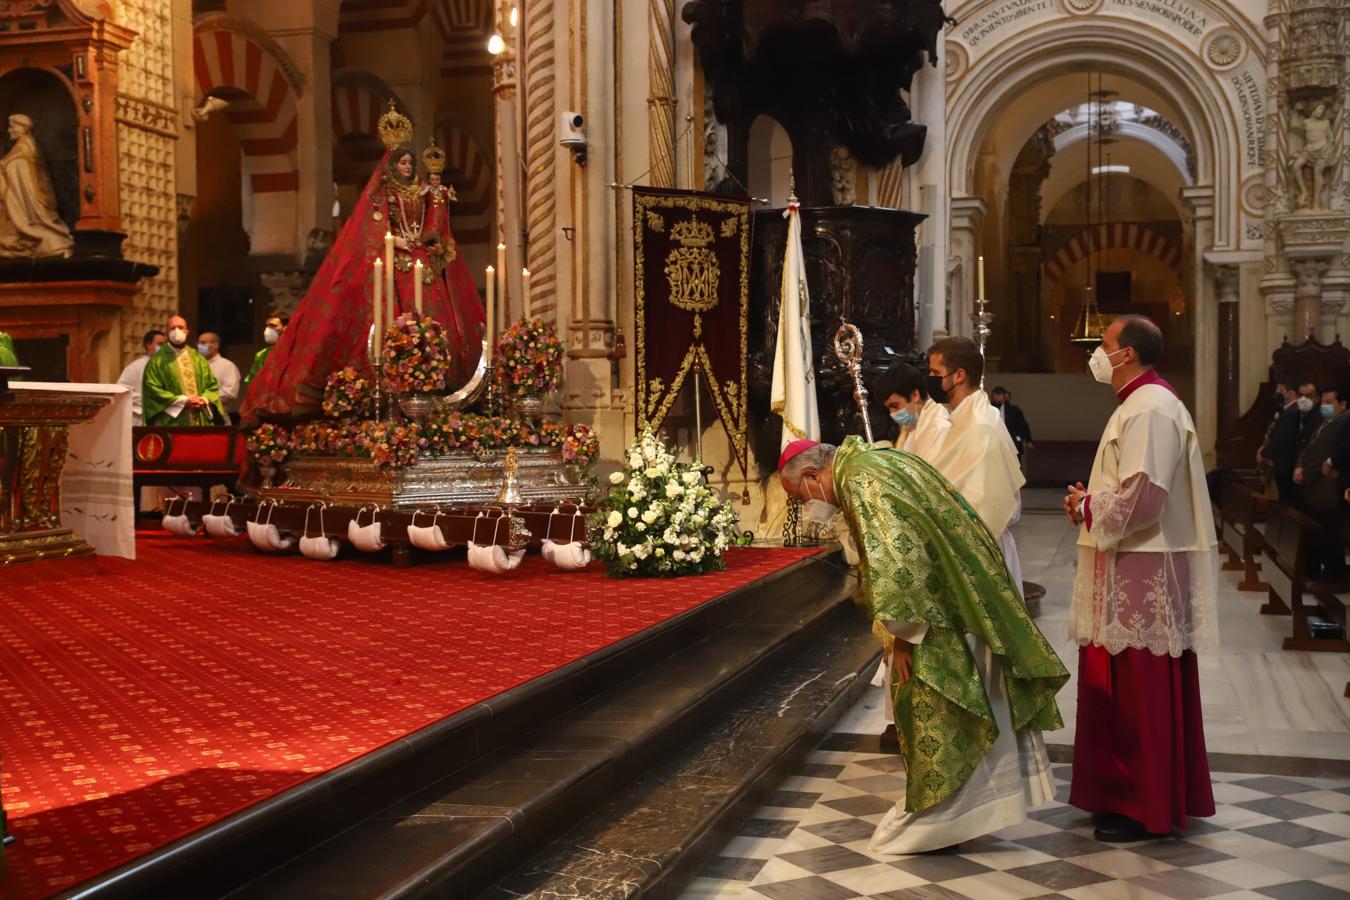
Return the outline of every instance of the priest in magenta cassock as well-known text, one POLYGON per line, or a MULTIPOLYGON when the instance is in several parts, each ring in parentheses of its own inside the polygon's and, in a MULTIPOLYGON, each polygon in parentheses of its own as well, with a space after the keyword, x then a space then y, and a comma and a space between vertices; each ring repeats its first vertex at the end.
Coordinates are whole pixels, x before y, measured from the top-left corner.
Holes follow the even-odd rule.
POLYGON ((187 346, 187 322, 180 316, 173 316, 168 321, 166 329, 168 340, 146 364, 142 382, 142 407, 144 424, 155 426, 196 426, 223 425, 228 422, 221 404, 219 387, 207 361, 192 347, 187 346))
POLYGON ((1125 316, 1111 323, 1088 365, 1095 378, 1114 387, 1119 403, 1102 436, 1087 488, 1070 486, 1064 507, 1072 522, 1081 524, 1077 572, 1069 620, 1071 636, 1080 644, 1077 718, 1070 804, 1097 815, 1097 838, 1119 842, 1143 839, 1185 827, 1189 816, 1212 816, 1215 810, 1205 746, 1196 653, 1216 648, 1217 546, 1201 453, 1192 419, 1173 388, 1153 370, 1164 346, 1160 329, 1144 316, 1125 316))
POLYGON ((840 448, 805 440, 791 443, 779 458, 780 477, 788 496, 838 505, 860 553, 860 587, 857 599, 894 663, 889 691, 907 773, 905 797, 880 821, 869 846, 878 853, 909 854, 941 849, 1022 822, 1029 808, 1054 799, 1049 764, 1041 732, 1063 727, 1054 697, 1069 675, 1026 611, 992 534, 972 508, 935 469, 913 454, 880 446, 873 448, 850 436, 840 448))

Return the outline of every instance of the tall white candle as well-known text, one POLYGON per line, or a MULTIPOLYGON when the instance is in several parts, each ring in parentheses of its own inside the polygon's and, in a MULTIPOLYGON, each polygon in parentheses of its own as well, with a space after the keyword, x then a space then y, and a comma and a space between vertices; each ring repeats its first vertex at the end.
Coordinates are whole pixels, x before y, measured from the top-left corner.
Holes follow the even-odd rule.
POLYGON ((385 288, 389 314, 388 318, 392 325, 397 310, 396 297, 394 287, 395 282, 394 275, 394 239, 392 233, 386 231, 385 240, 385 288))
POLYGON ((530 319, 532 312, 531 271, 527 268, 522 268, 523 315, 524 319, 530 319))
POLYGON ((414 305, 418 318, 421 318, 423 311, 423 264, 421 260, 416 260, 414 267, 414 305))
POLYGON ((495 344, 495 328, 496 270, 489 264, 486 268, 486 338, 488 345, 488 357, 491 361, 495 344))
POLYGON ((976 299, 986 299, 985 288, 984 256, 978 256, 977 261, 978 295, 976 299))
POLYGON ((509 295, 506 263, 507 255, 506 243, 497 244, 497 262, 496 269, 500 282, 498 286, 498 300, 502 307, 503 318, 509 318, 509 295))
POLYGON ((373 310, 372 314, 374 330, 374 349, 377 361, 381 350, 383 327, 383 291, 384 265, 382 260, 377 257, 374 263, 373 286, 373 310))

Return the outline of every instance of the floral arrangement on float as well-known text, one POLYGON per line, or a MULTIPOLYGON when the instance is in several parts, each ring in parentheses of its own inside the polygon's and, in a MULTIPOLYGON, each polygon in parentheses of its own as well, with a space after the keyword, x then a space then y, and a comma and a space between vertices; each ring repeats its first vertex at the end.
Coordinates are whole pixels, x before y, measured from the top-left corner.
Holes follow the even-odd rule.
POLYGON ((680 463, 650 430, 644 430, 630 448, 624 469, 610 475, 611 488, 604 502, 588 522, 591 552, 607 564, 607 573, 615 577, 667 577, 702 574, 723 569, 726 548, 745 543, 737 530, 738 517, 733 507, 723 502, 703 478, 701 462, 680 463))
POLYGON ((444 392, 450 368, 447 343, 441 325, 430 317, 404 313, 385 331, 381 351, 383 381, 390 392, 396 395, 409 394, 432 394, 444 392))
POLYGON ((246 448, 252 459, 260 465, 278 465, 284 462, 291 450, 291 439, 285 428, 273 423, 265 423, 253 430, 246 439, 246 448))
POLYGON ((527 417, 537 418, 544 397, 557 389, 561 382, 564 348, 554 325, 544 323, 540 318, 521 320, 509 326, 499 337, 496 347, 494 376, 498 390, 505 399, 527 417))
POLYGON ((351 417, 360 418, 373 416, 375 399, 373 375, 369 369, 361 370, 351 365, 332 373, 326 381, 322 410, 327 417, 343 419, 351 417))

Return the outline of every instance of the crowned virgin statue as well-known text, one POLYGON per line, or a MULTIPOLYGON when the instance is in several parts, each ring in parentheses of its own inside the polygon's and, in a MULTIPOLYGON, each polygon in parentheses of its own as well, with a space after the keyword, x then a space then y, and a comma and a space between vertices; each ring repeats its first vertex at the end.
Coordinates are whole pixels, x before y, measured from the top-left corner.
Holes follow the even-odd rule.
MULTIPOLYGON (((344 367, 365 365, 371 323, 374 261, 385 256, 385 233, 394 235, 394 308, 397 313, 414 311, 415 262, 422 262, 423 314, 441 323, 452 356, 449 382, 457 386, 468 381, 480 357, 486 317, 476 287, 451 233, 444 189, 427 191, 418 175, 410 120, 391 105, 379 121, 379 135, 387 150, 278 342, 250 387, 241 413, 245 427, 263 420, 300 419, 320 413, 328 375, 344 367)), ((432 145, 423 161, 440 176, 446 156, 432 145)))

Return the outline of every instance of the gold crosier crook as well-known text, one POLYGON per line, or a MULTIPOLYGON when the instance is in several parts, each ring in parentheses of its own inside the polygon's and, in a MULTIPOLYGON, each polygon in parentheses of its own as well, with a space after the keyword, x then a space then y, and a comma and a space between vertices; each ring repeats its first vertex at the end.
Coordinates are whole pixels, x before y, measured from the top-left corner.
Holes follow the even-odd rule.
POLYGON ((861 369, 863 346, 862 336, 858 328, 845 320, 841 320, 841 324, 835 334, 833 346, 835 354, 850 375, 854 385, 854 396, 862 421, 865 439, 870 445, 874 440, 867 405, 868 393, 863 383, 861 369))

